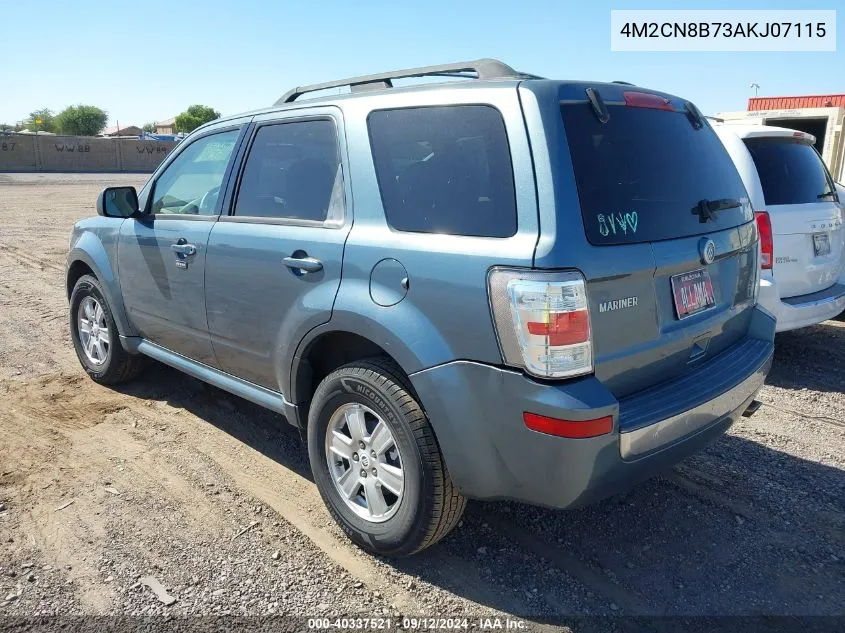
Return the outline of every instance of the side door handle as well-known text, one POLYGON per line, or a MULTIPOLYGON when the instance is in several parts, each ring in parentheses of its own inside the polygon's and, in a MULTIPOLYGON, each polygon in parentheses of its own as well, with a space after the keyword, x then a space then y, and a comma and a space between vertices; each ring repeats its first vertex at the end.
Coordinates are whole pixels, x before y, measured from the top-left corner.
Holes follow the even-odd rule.
POLYGON ((186 243, 176 243, 171 245, 171 250, 178 254, 186 256, 191 256, 195 255, 197 251, 195 245, 186 243))
POLYGON ((314 258, 305 256, 301 257, 296 257, 290 256, 283 259, 284 264, 295 271, 298 270, 308 272, 316 272, 322 270, 323 266, 322 262, 314 258))

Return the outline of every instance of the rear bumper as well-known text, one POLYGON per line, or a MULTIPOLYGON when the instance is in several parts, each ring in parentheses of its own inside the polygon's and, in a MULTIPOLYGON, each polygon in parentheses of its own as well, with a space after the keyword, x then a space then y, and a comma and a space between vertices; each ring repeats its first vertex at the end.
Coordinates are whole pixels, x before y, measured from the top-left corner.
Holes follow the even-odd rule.
POLYGON ((714 358, 690 374, 619 402, 594 376, 559 384, 535 381, 518 372, 460 360, 416 373, 410 377, 432 424, 453 481, 466 496, 481 499, 513 499, 540 505, 564 508, 599 500, 622 490, 670 466, 722 434, 743 413, 758 392, 772 363, 774 321, 760 310, 755 310, 755 337, 714 358), (613 415, 614 425, 612 433, 588 439, 567 439, 534 432, 525 427, 522 416, 525 411, 572 420, 584 420, 613 415))
POLYGON ((760 283, 759 304, 771 313, 777 320, 776 331, 781 332, 814 325, 836 317, 845 310, 845 285, 842 281, 825 290, 807 295, 782 299, 777 281, 773 279, 761 279, 760 283))

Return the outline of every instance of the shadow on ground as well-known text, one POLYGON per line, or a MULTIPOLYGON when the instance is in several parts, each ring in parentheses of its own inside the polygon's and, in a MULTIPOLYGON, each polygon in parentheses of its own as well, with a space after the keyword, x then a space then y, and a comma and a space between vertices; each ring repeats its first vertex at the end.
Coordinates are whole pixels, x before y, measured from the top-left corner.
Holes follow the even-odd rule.
MULTIPOLYGON (((398 569, 475 602, 518 616, 559 622, 572 615, 750 615, 769 614, 845 616, 845 472, 799 458, 729 434, 671 472, 637 486, 629 492, 585 508, 563 511, 538 508, 515 503, 470 503, 461 527, 443 542, 411 559, 388 561, 398 569)), ((296 429, 276 414, 153 362, 142 380, 121 389, 138 398, 159 399, 187 410, 299 475, 311 479, 307 456, 296 429)), ((814 341, 820 329, 779 337, 777 359, 772 374, 775 384, 791 389, 824 387, 802 364, 799 383, 792 380, 785 362, 809 343, 841 358, 845 349, 845 328, 832 333, 832 343, 814 341)), ((765 407, 755 415, 767 415, 765 407)))
POLYGON ((813 391, 845 393, 845 332, 845 328, 841 324, 845 317, 840 317, 841 320, 828 321, 821 324, 793 331, 781 333, 776 336, 775 363, 767 379, 767 384, 785 389, 796 390, 808 389, 813 391))

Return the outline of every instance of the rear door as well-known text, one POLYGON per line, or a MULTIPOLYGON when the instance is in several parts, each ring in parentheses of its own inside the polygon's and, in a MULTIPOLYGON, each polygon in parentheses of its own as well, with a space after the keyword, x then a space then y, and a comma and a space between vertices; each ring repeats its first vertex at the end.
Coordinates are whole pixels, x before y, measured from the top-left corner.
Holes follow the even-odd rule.
POLYGON ((777 281, 783 298, 805 295, 826 289, 836 283, 844 267, 842 214, 838 205, 834 184, 822 160, 812 144, 812 137, 802 136, 747 137, 744 142, 753 160, 762 186, 765 209, 770 216, 774 238, 774 255, 773 276, 777 281))
POLYGON ((682 100, 625 86, 566 84, 559 91, 559 114, 569 165, 562 161, 555 172, 560 192, 572 192, 571 197, 557 202, 555 246, 536 263, 543 267, 580 267, 587 278, 594 341, 596 374, 619 398, 681 374, 744 337, 755 297, 757 279, 756 228, 749 199, 732 161, 708 123, 682 100))
POLYGON ((338 108, 324 107, 258 116, 233 200, 230 215, 223 215, 212 230, 208 244, 206 279, 206 299, 209 330, 220 367, 233 375, 274 390, 280 390, 281 361, 289 347, 298 343, 307 331, 329 319, 340 281, 345 238, 351 225, 351 216, 346 213, 346 189, 341 157, 342 121, 338 108))

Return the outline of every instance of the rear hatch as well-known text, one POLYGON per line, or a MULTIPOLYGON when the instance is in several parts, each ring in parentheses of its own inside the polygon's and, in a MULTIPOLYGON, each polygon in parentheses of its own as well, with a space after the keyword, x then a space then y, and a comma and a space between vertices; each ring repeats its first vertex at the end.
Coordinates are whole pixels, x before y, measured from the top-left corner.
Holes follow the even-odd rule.
POLYGON ((762 186, 765 210, 769 213, 774 237, 774 261, 772 274, 778 283, 782 298, 801 296, 824 290, 836 283, 843 269, 843 238, 842 215, 836 200, 835 186, 821 158, 813 146, 813 137, 799 132, 794 134, 785 131, 781 136, 755 136, 743 139, 755 165, 762 186))
POLYGON ((558 189, 554 244, 534 260, 537 267, 578 267, 586 274, 595 358, 595 374, 618 398, 679 376, 731 346, 746 335, 757 288, 757 230, 748 196, 732 161, 713 130, 692 104, 671 96, 613 84, 563 84, 558 93, 563 148, 568 152, 554 171, 558 189), (574 189, 576 195, 564 200, 564 192, 574 189))

